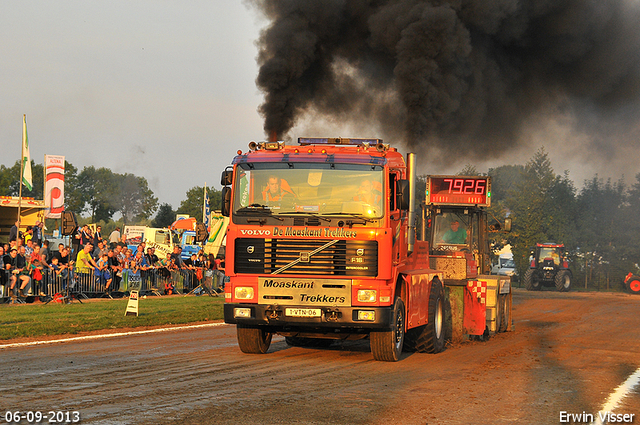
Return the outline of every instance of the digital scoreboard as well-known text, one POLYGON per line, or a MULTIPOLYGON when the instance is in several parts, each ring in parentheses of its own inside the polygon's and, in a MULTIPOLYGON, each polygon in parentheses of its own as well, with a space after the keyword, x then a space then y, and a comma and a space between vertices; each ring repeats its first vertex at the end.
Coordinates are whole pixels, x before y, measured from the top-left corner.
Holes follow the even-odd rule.
POLYGON ((490 206, 491 196, 491 188, 490 177, 486 176, 428 176, 427 180, 426 199, 427 204, 490 206))

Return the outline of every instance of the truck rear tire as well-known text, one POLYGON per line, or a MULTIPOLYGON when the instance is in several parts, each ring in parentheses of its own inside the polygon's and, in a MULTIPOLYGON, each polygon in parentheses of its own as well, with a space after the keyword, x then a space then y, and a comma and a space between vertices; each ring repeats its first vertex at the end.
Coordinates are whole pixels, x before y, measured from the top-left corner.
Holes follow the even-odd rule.
POLYGON ((273 334, 265 331, 264 329, 257 327, 245 327, 241 325, 237 325, 237 338, 239 347, 243 353, 252 354, 265 354, 269 349, 273 334))
POLYGON ((393 322, 389 331, 372 331, 370 335, 370 344, 372 353, 375 360, 395 362, 398 361, 401 355, 404 342, 405 332, 405 308, 404 303, 401 298, 396 297, 394 304, 393 318, 393 322))
POLYGON ((405 342, 405 348, 409 351, 425 353, 437 353, 443 351, 445 345, 444 330, 444 290, 441 282, 436 277, 432 284, 429 301, 428 320, 428 324, 407 331, 405 342))
POLYGON ((534 269, 528 269, 525 273, 523 279, 523 280, 526 290, 531 291, 537 291, 541 289, 541 285, 540 281, 536 278, 534 269))
POLYGON ((509 326, 511 318, 510 315, 509 294, 502 294, 498 296, 498 315, 500 318, 499 325, 497 330, 500 332, 506 332, 509 326))
POLYGON ((572 280, 571 272, 567 270, 561 270, 556 274, 555 279, 555 283, 556 289, 560 292, 568 292, 571 286, 572 280))

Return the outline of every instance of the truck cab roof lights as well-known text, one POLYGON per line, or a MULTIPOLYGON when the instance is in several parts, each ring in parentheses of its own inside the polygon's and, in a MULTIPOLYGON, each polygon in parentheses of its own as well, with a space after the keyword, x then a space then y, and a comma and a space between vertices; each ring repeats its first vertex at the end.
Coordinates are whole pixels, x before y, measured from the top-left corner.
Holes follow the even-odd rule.
MULTIPOLYGON (((364 138, 306 138, 302 137, 298 139, 299 145, 312 145, 316 144, 335 145, 364 145, 368 147, 370 145, 382 145, 382 139, 364 138)), ((385 150, 389 148, 389 145, 385 145, 386 149, 385 150)))
POLYGON ((284 148, 284 141, 262 141, 258 142, 252 141, 248 144, 250 151, 265 150, 279 150, 284 148))

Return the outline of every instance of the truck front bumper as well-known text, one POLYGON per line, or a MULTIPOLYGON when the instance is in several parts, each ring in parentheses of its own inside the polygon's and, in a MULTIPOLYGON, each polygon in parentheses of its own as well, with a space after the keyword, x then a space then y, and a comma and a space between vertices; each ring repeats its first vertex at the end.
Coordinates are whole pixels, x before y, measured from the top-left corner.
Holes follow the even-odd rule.
POLYGON ((268 305, 231 303, 224 305, 224 318, 226 323, 253 326, 257 325, 269 327, 273 331, 284 330, 296 328, 352 329, 381 330, 390 328, 394 307, 313 307, 322 311, 319 317, 292 317, 286 315, 286 309, 309 309, 309 306, 268 305), (242 309, 245 313, 250 312, 246 317, 237 317, 236 313, 237 309, 242 309), (358 319, 363 316, 362 312, 366 312, 367 320, 358 319))

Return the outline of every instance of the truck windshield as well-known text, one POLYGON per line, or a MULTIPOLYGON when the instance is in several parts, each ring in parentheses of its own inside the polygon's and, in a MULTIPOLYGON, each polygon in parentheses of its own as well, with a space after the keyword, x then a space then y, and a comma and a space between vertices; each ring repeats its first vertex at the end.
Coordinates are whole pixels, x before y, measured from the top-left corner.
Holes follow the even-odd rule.
POLYGON ((463 214, 459 214, 455 212, 446 212, 435 216, 433 236, 433 242, 434 247, 440 247, 444 248, 456 245, 466 245, 470 243, 470 227, 469 218, 463 214))
POLYGON ((383 217, 384 181, 383 168, 379 166, 342 164, 307 164, 303 163, 267 164, 238 164, 236 171, 234 193, 234 215, 291 215, 298 214, 321 215, 346 215, 375 219, 383 217))

